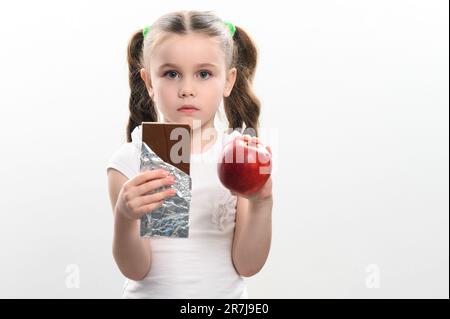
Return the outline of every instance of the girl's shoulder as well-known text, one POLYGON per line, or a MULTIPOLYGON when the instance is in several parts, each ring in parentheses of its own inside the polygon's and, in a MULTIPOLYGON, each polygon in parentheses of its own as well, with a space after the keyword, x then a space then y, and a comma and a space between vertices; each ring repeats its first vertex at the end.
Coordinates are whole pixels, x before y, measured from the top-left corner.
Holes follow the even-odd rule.
POLYGON ((115 151, 109 159, 107 163, 107 168, 113 168, 119 171, 123 174, 130 179, 139 174, 140 163, 139 162, 139 154, 140 152, 137 147, 134 143, 124 143, 120 148, 115 151))
POLYGON ((142 140, 142 125, 137 125, 139 126, 135 127, 131 133, 132 144, 133 143, 140 143, 142 140))

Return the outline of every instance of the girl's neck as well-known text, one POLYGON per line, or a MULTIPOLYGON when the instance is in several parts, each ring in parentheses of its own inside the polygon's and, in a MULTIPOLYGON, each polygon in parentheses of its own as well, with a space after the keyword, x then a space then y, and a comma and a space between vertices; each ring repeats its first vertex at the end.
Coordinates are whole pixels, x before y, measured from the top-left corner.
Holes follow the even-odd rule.
MULTIPOLYGON (((217 140, 218 136, 218 132, 214 125, 214 118, 209 121, 200 127, 194 127, 192 131, 191 142, 191 154, 198 154, 203 153, 207 151, 214 145, 217 140)), ((164 116, 163 121, 166 123, 170 123, 164 116)), ((192 129, 192 123, 191 126, 192 129)))
POLYGON ((209 150, 215 143, 218 137, 217 130, 214 126, 206 127, 201 126, 201 128, 194 130, 191 139, 191 154, 196 154, 203 153, 209 150))

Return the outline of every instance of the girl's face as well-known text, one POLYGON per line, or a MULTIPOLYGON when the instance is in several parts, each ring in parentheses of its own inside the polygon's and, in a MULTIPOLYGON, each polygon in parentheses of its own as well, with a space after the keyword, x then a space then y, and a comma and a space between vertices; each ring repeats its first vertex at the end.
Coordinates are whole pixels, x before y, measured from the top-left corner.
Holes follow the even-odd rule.
POLYGON ((221 49, 216 39, 205 35, 193 33, 188 35, 166 34, 157 40, 157 44, 152 51, 150 59, 150 74, 145 69, 141 69, 141 77, 145 81, 149 94, 164 117, 165 122, 173 122, 193 125, 194 120, 200 120, 201 127, 213 127, 214 117, 223 97, 229 96, 236 79, 236 68, 227 70, 224 53, 221 49), (184 105, 190 105, 199 109, 191 113, 183 112, 178 109, 184 105))

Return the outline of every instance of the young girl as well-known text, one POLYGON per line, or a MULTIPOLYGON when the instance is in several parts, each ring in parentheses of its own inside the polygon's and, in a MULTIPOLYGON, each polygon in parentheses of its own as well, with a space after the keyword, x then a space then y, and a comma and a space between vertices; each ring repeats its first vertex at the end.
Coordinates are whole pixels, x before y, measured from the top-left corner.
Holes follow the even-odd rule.
MULTIPOLYGON (((257 54, 255 45, 244 30, 220 19, 212 12, 182 11, 163 15, 148 28, 136 32, 130 40, 128 49, 129 77, 131 92, 129 103, 130 116, 127 128, 127 141, 111 158, 107 166, 109 191, 114 217, 113 255, 120 270, 127 279, 123 290, 123 298, 249 298, 243 277, 249 277, 260 271, 268 256, 271 241, 272 181, 270 177, 261 190, 250 196, 232 193, 221 184, 217 174, 217 157, 225 143, 243 130, 243 124, 257 133, 260 102, 252 92, 251 86, 256 65, 257 54), (190 124, 193 129, 190 170, 192 181, 192 195, 189 213, 189 238, 150 237, 140 237, 140 218, 161 205, 168 196, 173 196, 174 178, 162 170, 140 172, 139 151, 133 144, 141 144, 141 124, 144 120, 190 124), (230 129, 236 129, 230 135, 213 127, 215 116, 222 100, 230 129), (205 129, 213 132, 211 139, 203 138, 205 129), (152 191, 166 185, 160 193, 152 191), (160 120, 157 110, 163 115, 160 120)), ((257 137, 250 138, 258 142, 257 137)))

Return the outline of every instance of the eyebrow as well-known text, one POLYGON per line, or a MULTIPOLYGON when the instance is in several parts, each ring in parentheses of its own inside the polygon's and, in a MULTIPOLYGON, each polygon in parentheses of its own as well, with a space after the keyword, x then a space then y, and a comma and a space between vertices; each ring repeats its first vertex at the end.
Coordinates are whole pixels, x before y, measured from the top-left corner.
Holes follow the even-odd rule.
MULTIPOLYGON (((164 63, 158 68, 161 69, 162 69, 166 67, 170 67, 179 68, 179 66, 174 63, 164 63)), ((194 66, 197 67, 203 67, 207 66, 215 68, 217 68, 217 66, 215 64, 211 63, 201 63, 194 66)))

